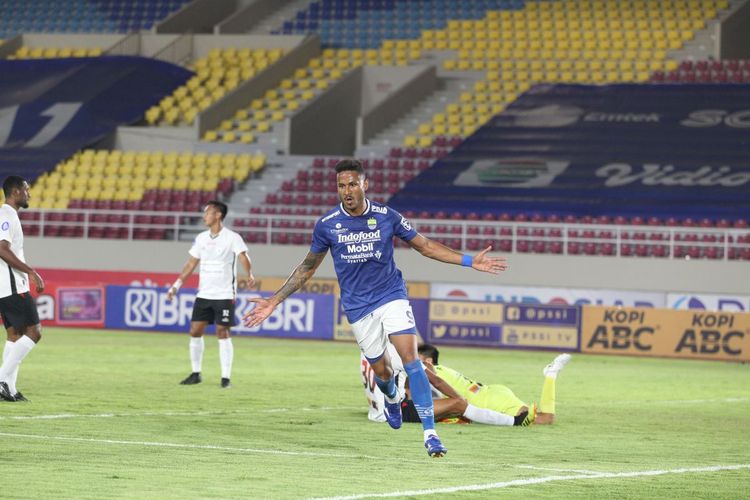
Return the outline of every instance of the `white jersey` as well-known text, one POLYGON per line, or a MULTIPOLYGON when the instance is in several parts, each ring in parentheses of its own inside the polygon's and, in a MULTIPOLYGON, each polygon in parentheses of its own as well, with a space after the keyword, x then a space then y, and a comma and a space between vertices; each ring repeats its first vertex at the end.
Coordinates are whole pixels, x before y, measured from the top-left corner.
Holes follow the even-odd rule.
MULTIPOLYGON (((377 422, 384 422, 386 419, 383 411, 385 399, 383 394, 375 382, 375 375, 368 361, 362 353, 360 353, 361 357, 360 364, 361 374, 369 409, 368 415, 368 419, 377 422)), ((400 400, 405 398, 405 392, 406 374, 401 360, 393 344, 388 342, 387 347, 387 351, 391 359, 392 366, 400 400)))
POLYGON ((210 230, 199 233, 188 253, 193 257, 200 260, 199 283, 198 298, 214 300, 235 300, 237 286, 236 273, 236 259, 238 255, 248 250, 241 236, 237 233, 223 226, 218 235, 212 238, 210 230))
MULTIPOLYGON (((25 262, 23 246, 24 240, 21 224, 16 210, 8 204, 3 204, 0 208, 0 240, 8 241, 12 252, 23 262, 25 262)), ((29 292, 29 284, 27 274, 9 266, 4 260, 0 259, 0 299, 15 294, 29 292)))

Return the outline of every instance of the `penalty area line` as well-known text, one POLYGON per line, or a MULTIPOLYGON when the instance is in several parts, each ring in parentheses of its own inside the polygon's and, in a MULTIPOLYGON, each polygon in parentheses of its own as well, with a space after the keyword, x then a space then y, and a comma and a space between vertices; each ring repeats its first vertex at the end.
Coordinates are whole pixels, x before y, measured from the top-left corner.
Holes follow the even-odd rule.
MULTIPOLYGON (((201 444, 179 443, 144 441, 97 438, 87 438, 71 436, 57 436, 0 432, 0 437, 4 437, 53 441, 133 446, 195 450, 209 450, 213 451, 265 455, 276 455, 296 457, 332 459, 331 458, 382 460, 383 456, 375 456, 360 454, 330 453, 248 448, 201 444)), ((399 461, 403 463, 423 464, 426 460, 400 459, 399 461)), ((467 463, 456 463, 460 465, 471 465, 467 463)))
POLYGON ((302 412, 308 413, 318 411, 344 411, 361 410, 361 407, 305 407, 296 409, 290 408, 275 408, 255 410, 209 411, 201 411, 187 412, 166 410, 166 411, 120 413, 110 412, 87 414, 65 413, 58 414, 36 415, 12 415, 0 416, 0 420, 52 420, 82 418, 102 418, 135 417, 172 416, 179 417, 212 416, 264 413, 275 413, 302 412))
POLYGON ((498 489, 516 486, 524 486, 555 482, 584 480, 630 478, 656 476, 670 474, 684 474, 729 471, 733 470, 750 469, 750 464, 736 464, 686 468, 624 472, 610 472, 594 474, 558 475, 481 484, 476 484, 439 488, 405 491, 398 491, 382 493, 366 493, 343 496, 329 497, 316 497, 310 500, 354 500, 366 498, 378 498, 427 495, 498 489))

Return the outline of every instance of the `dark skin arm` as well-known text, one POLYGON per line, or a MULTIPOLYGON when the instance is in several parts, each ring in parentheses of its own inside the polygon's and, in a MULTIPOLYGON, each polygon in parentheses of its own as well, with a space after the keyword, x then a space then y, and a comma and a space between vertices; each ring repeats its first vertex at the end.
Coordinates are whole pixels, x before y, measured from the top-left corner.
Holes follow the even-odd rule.
POLYGON ((0 242, 0 257, 11 267, 27 274, 29 277, 35 284, 37 293, 41 293, 44 289, 44 282, 39 274, 32 268, 18 258, 12 251, 10 247, 10 242, 4 240, 0 242))
POLYGON ((425 368, 425 372, 431 385, 447 397, 457 399, 464 399, 451 386, 436 374, 433 365, 428 361, 424 361, 425 368))
POLYGON ((254 298, 249 300, 257 304, 251 311, 244 315, 243 319, 245 326, 252 327, 259 325, 271 314, 278 304, 279 304, 296 291, 300 289, 314 274, 325 257, 326 253, 317 253, 309 252, 303 261, 295 269, 283 285, 274 295, 267 299, 263 298, 254 298))

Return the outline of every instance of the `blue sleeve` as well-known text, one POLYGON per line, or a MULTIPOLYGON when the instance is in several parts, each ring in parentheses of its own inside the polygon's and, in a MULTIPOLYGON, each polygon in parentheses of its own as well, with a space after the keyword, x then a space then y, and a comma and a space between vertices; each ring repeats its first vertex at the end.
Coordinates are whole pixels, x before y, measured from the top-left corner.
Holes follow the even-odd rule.
POLYGON ((327 238, 326 230, 323 223, 318 219, 314 228, 310 250, 310 252, 315 253, 322 253, 327 252, 330 246, 330 242, 327 238))
POLYGON ((409 241, 416 237, 418 233, 412 226, 410 222, 405 218, 401 214, 389 207, 388 211, 393 227, 393 234, 405 241, 409 241))

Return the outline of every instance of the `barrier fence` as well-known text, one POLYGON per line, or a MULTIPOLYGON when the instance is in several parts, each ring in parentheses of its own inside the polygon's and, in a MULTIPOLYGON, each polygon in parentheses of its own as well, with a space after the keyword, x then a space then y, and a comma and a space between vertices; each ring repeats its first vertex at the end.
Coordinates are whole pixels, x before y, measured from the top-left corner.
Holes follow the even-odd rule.
MULTIPOLYGON (((491 243, 498 252, 548 253, 564 255, 649 256, 668 258, 705 258, 731 260, 750 260, 750 228, 725 228, 639 225, 588 224, 431 219, 412 219, 412 224, 423 234, 458 250, 476 251, 491 243)), ((150 239, 180 241, 190 241, 203 229, 200 215, 193 212, 70 209, 60 210, 22 210, 21 216, 25 234, 29 236, 54 237, 109 238, 128 240, 150 239)), ((226 225, 242 234, 250 244, 309 244, 313 227, 318 217, 309 215, 267 214, 229 216, 226 225)))
MULTIPOLYGON (((411 302, 417 327, 424 340, 440 345, 458 345, 490 348, 550 350, 604 354, 740 361, 750 361, 750 313, 691 309, 685 310, 639 307, 486 302, 437 299, 429 299, 429 284, 415 283, 410 290, 411 302)), ((188 331, 195 294, 195 275, 173 300, 167 300, 167 285, 174 276, 166 273, 152 273, 147 276, 139 273, 71 273, 67 281, 50 279, 63 271, 42 271, 52 284, 37 300, 40 317, 45 325, 182 332, 188 331)), ((238 326, 233 329, 235 335, 327 340, 353 340, 351 328, 340 308, 336 280, 319 280, 283 302, 261 326, 250 329, 242 325, 241 317, 253 307, 250 298, 269 295, 281 280, 270 279, 264 282, 264 290, 241 290, 237 296, 235 314, 238 326)))

